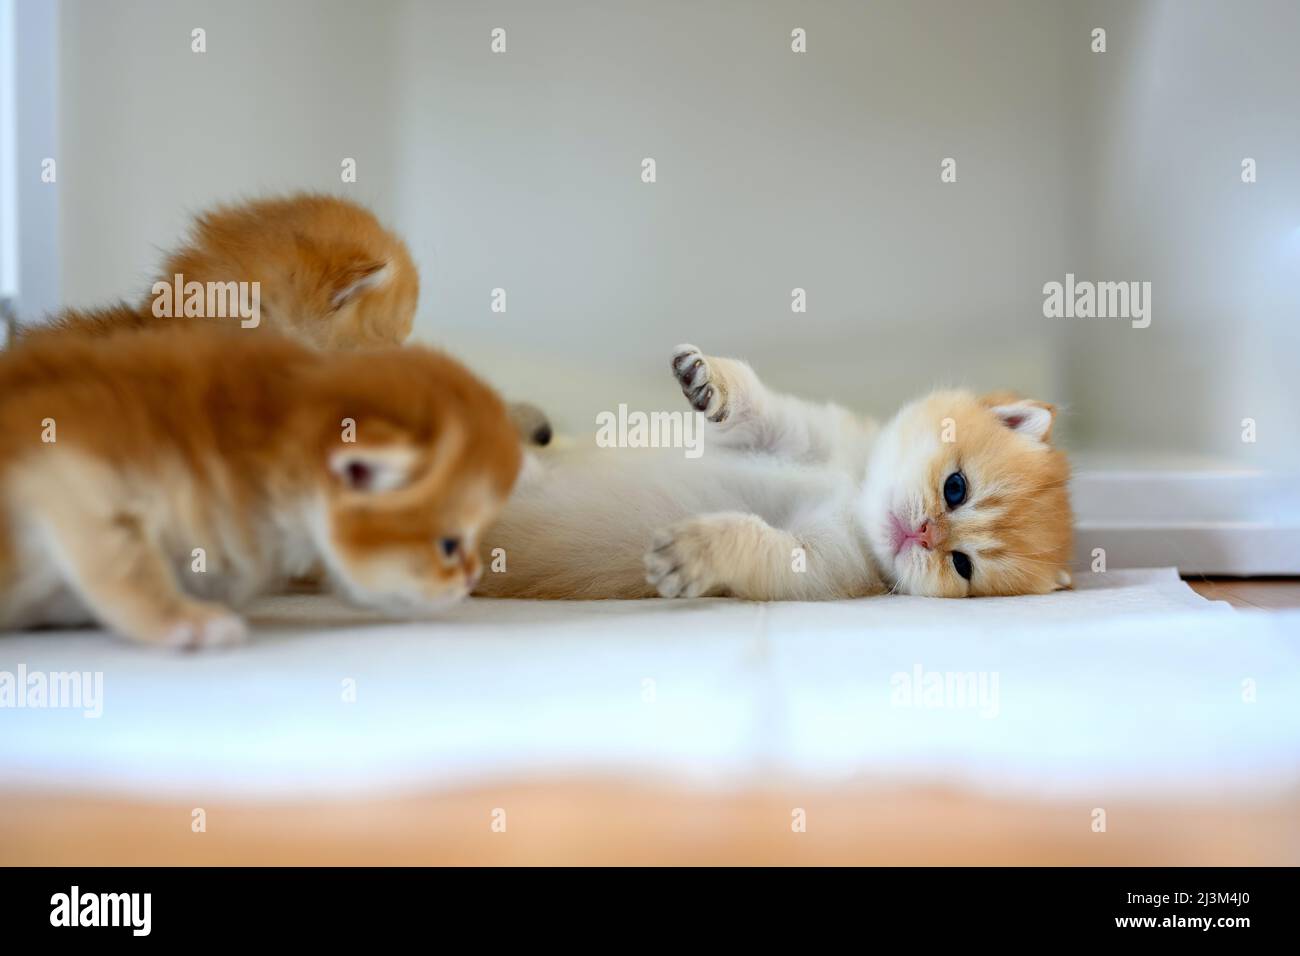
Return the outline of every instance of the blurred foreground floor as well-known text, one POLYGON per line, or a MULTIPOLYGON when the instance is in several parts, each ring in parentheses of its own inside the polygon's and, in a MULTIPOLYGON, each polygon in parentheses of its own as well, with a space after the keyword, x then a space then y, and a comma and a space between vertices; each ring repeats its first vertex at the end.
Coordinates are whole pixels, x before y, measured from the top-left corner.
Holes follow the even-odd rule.
POLYGON ((1096 815, 1089 801, 1038 802, 991 799, 941 790, 878 790, 855 788, 802 792, 795 788, 736 794, 705 794, 604 780, 510 786, 394 800, 282 805, 206 806, 206 832, 192 832, 192 807, 178 804, 31 798, 6 799, 0 826, 0 863, 34 865, 906 865, 1289 865, 1300 863, 1300 798, 1255 805, 1206 803, 1169 804, 1107 802, 1104 833, 1094 830, 1096 815), (795 831, 801 810, 806 830, 795 831))
MULTIPOLYGON (((107 798, 30 791, 0 794, 0 865, 553 864, 894 864, 1209 865, 1300 864, 1300 793, 1251 798, 1248 791, 1232 797, 1119 797, 1113 792, 1033 799, 983 795, 972 790, 856 782, 838 786, 784 783, 749 789, 689 789, 648 778, 542 778, 388 798, 367 797, 326 801, 107 798), (204 810, 204 832, 193 830, 194 810, 204 810), (1098 829, 1098 810, 1104 811, 1104 830, 1098 829)), ((1300 608, 1300 581, 1189 580, 1200 595, 1247 609, 1300 608)))

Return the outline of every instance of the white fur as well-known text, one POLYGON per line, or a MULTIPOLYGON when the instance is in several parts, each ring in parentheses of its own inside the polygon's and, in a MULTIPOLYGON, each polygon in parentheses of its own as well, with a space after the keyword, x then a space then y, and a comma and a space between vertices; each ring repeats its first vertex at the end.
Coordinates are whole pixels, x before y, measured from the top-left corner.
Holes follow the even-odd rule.
MULTIPOLYGON (((539 451, 497 525, 484 537, 485 558, 503 548, 507 562, 486 575, 478 591, 487 595, 553 598, 621 598, 726 595, 755 600, 822 600, 867 595, 889 589, 912 594, 957 597, 972 593, 988 567, 1005 572, 1002 556, 981 567, 979 556, 1000 547, 997 523, 1009 506, 987 501, 1017 492, 998 474, 980 474, 978 462, 961 463, 956 442, 947 436, 945 409, 984 409, 970 392, 936 392, 903 408, 883 429, 833 404, 815 402, 770 391, 745 362, 703 355, 695 346, 681 345, 672 355, 671 368, 688 403, 708 421, 701 458, 692 459, 670 449, 547 449, 539 451), (967 499, 945 510, 934 477, 967 470, 967 499), (957 571, 954 554, 959 550, 975 563, 969 581, 957 571), (919 528, 935 538, 916 544, 919 528)), ((998 407, 997 414, 1028 448, 1044 448, 1052 418, 1051 407, 1027 402, 998 407)))
POLYGON ((363 292, 384 286, 392 279, 394 272, 391 262, 386 262, 382 267, 362 276, 335 293, 332 299, 331 306, 336 309, 341 307, 363 292))
POLYGON ((876 593, 886 585, 871 554, 870 538, 860 520, 863 479, 876 428, 834 404, 819 404, 768 390, 745 363, 703 356, 691 346, 679 346, 673 363, 687 400, 712 420, 700 459, 685 459, 679 451, 659 449, 544 450, 485 542, 486 549, 504 547, 508 562, 505 574, 485 574, 481 593, 514 596, 597 598, 726 594, 758 600, 827 599, 876 593))
POLYGON ((1006 423, 1008 427, 1038 441, 1043 441, 1050 430, 1053 420, 1053 413, 1047 408, 1037 403, 1021 401, 1016 403, 996 406, 990 410, 1006 423))
POLYGON ((890 540, 889 517, 891 511, 914 528, 925 515, 925 507, 918 490, 928 463, 938 449, 939 437, 931 431, 922 431, 920 440, 909 426, 911 417, 918 413, 915 405, 908 405, 890 420, 882 430, 858 499, 856 516, 868 537, 874 558, 882 570, 882 575, 901 591, 912 593, 919 591, 918 583, 924 572, 922 552, 914 547, 896 560, 890 540), (904 442, 904 432, 912 433, 912 440, 904 442))

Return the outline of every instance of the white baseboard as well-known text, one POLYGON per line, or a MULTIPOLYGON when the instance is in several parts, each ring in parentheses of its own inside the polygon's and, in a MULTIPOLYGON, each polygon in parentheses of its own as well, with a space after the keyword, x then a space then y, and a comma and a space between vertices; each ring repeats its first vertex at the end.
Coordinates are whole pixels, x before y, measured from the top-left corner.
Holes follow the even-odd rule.
POLYGON ((1237 576, 1300 575, 1300 475, 1270 472, 1203 469, 1143 471, 1099 470, 1078 472, 1071 483, 1076 519, 1076 570, 1090 570, 1095 560, 1095 549, 1103 549, 1108 568, 1175 566, 1183 573, 1237 576))

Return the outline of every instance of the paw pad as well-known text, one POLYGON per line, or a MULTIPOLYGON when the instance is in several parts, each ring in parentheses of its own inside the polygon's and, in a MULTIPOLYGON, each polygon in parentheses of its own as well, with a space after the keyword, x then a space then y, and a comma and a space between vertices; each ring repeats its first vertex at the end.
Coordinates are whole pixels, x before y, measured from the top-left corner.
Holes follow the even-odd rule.
POLYGON ((662 529, 654 535, 643 559, 646 570, 646 580, 663 598, 691 598, 703 595, 713 584, 699 536, 688 523, 667 529, 662 529))
POLYGON ((727 417, 728 409, 720 379, 716 383, 707 359, 697 348, 691 345, 679 345, 672 356, 671 367, 684 395, 693 408, 703 413, 713 422, 721 422, 727 417))

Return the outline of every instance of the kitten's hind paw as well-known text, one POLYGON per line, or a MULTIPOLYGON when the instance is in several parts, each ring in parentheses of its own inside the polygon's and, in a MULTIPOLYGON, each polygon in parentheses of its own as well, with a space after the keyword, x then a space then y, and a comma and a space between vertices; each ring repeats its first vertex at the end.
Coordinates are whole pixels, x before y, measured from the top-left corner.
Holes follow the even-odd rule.
POLYGON ((699 597, 715 586, 709 560, 708 528, 695 520, 687 520, 657 532, 644 556, 647 583, 654 587, 661 596, 667 598, 686 598, 699 597))
POLYGON ((716 423, 725 420, 729 412, 725 382, 710 366, 708 359, 694 345, 683 344, 676 347, 670 366, 686 398, 697 411, 703 412, 710 421, 716 423))

